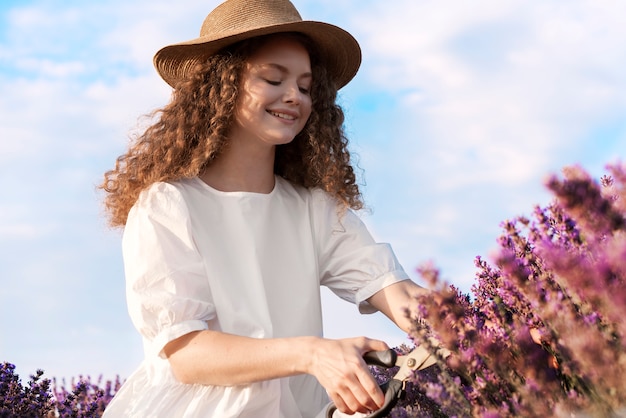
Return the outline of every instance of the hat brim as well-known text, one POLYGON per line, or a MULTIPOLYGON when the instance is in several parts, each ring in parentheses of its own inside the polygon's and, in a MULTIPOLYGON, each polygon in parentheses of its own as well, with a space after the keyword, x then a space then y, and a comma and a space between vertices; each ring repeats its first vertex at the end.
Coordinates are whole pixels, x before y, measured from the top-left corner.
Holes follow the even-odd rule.
POLYGON ((307 35, 318 47, 323 63, 334 80, 338 89, 344 86, 356 75, 361 63, 361 51, 358 43, 354 37, 339 27, 322 22, 310 21, 299 21, 268 26, 247 30, 242 33, 222 34, 216 39, 210 36, 205 36, 167 46, 158 51, 154 57, 154 65, 158 73, 170 86, 175 87, 179 81, 185 79, 193 68, 200 62, 225 47, 240 41, 258 36, 277 33, 298 32, 307 35))

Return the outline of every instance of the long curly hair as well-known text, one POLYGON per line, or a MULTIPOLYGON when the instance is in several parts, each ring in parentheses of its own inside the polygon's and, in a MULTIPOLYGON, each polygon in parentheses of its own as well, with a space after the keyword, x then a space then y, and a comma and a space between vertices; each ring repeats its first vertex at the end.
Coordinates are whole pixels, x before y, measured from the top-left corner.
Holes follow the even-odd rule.
POLYGON ((106 172, 100 188, 106 192, 104 203, 111 227, 124 226, 129 212, 142 190, 156 182, 168 182, 197 176, 216 158, 228 143, 228 131, 233 122, 240 84, 247 60, 270 36, 291 36, 304 45, 309 52, 313 76, 311 88, 312 112, 304 128, 290 143, 277 146, 274 171, 278 175, 297 185, 309 188, 321 188, 337 199, 344 206, 357 210, 364 207, 348 149, 348 142, 343 129, 344 113, 336 102, 337 88, 318 57, 314 44, 302 34, 291 33, 258 37, 240 42, 219 52, 196 66, 190 77, 176 85, 170 103, 150 114, 156 121, 130 143, 128 151, 116 159, 115 168, 106 172))

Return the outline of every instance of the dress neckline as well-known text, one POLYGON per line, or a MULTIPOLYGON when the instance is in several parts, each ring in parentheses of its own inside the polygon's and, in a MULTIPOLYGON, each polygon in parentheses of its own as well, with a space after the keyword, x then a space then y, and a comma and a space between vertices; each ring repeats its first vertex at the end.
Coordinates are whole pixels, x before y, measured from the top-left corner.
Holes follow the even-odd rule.
POLYGON ((194 177, 194 180, 204 188, 210 192, 215 195, 227 197, 247 197, 268 198, 274 195, 277 191, 279 187, 280 180, 279 176, 274 175, 274 186, 272 190, 268 193, 253 192, 247 191, 223 191, 216 189, 208 184, 204 181, 198 176, 194 177))

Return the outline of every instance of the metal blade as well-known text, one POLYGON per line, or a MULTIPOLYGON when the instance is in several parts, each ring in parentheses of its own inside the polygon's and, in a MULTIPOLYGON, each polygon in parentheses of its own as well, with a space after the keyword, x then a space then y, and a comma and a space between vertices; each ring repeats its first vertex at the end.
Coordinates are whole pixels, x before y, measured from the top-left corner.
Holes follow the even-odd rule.
MULTIPOLYGON (((437 363, 437 357, 421 346, 418 346, 405 356, 399 356, 396 364, 401 367, 394 377, 394 379, 404 381, 413 375, 414 371, 424 369, 437 363)), ((437 349, 438 354, 442 355, 444 358, 450 355, 450 351, 442 347, 437 349)))

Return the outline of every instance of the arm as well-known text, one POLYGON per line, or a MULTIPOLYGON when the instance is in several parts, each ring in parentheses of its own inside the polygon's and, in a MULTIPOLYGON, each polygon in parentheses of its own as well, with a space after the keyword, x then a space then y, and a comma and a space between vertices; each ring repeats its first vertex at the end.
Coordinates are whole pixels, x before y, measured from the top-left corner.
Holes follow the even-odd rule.
POLYGON ((339 410, 346 413, 363 412, 380 408, 384 402, 384 397, 361 357, 366 352, 376 350, 384 350, 388 348, 384 342, 363 338, 332 340, 315 337, 303 337, 264 339, 245 337, 208 330, 189 333, 170 342, 163 349, 170 363, 175 377, 182 382, 224 386, 237 385, 307 373, 315 376, 326 390, 339 410))
POLYGON ((429 290, 418 285, 410 280, 406 280, 392 284, 382 289, 369 298, 368 302, 377 309, 383 313, 395 323, 399 328, 408 333, 412 327, 411 320, 408 316, 407 313, 410 308, 412 303, 415 303, 415 297, 422 294, 429 293, 429 290))

